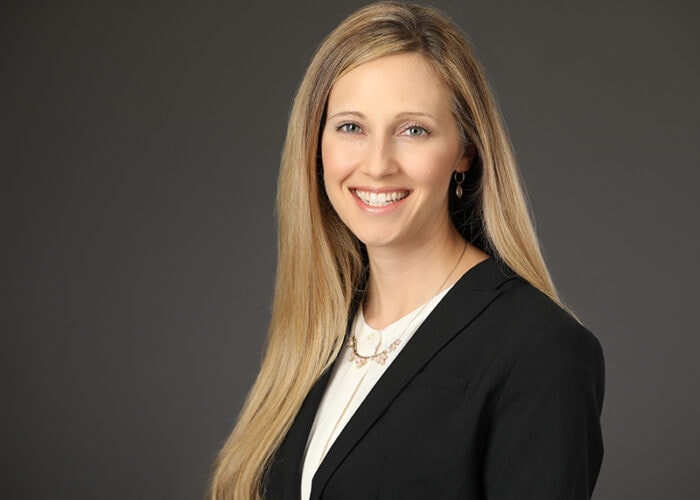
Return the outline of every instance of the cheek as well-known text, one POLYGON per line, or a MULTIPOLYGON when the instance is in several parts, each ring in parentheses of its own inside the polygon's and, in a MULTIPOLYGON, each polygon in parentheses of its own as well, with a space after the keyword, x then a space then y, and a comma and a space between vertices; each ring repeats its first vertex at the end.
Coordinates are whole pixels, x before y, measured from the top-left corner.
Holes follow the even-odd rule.
POLYGON ((403 161, 404 168, 413 180, 418 183, 439 187, 443 186, 446 188, 449 184, 452 173, 455 167, 455 157, 451 151, 445 151, 441 149, 433 150, 418 150, 417 148, 412 151, 410 155, 406 155, 403 161))
POLYGON ((323 169, 323 176, 327 191, 329 192, 339 189, 338 183, 348 176, 351 171, 351 162, 348 160, 352 157, 348 153, 348 151, 335 141, 322 139, 321 146, 321 157, 323 169))

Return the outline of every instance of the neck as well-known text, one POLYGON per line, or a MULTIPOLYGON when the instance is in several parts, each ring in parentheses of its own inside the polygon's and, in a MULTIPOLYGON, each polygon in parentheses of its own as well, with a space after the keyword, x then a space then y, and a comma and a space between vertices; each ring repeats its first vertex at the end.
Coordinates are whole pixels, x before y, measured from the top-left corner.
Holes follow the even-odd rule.
POLYGON ((454 284, 469 268, 488 257, 474 247, 467 244, 455 229, 453 229, 440 238, 433 238, 421 245, 414 245, 410 249, 400 248, 367 248, 370 266, 368 286, 363 307, 364 318, 370 326, 381 329, 399 319, 426 302, 443 290, 454 284))

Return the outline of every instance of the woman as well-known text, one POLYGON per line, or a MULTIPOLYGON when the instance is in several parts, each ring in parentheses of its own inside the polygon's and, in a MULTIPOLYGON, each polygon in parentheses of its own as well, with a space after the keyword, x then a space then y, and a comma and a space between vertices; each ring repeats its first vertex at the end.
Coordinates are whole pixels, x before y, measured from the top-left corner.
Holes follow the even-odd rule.
POLYGON ((312 60, 293 104, 282 161, 278 191, 279 253, 273 312, 265 355, 260 372, 232 434, 218 456, 210 498, 401 499, 411 498, 536 499, 590 498, 603 456, 599 422, 603 393, 603 359, 598 341, 562 308, 542 258, 525 203, 511 149, 491 93, 474 55, 457 28, 433 9, 411 4, 377 3, 356 11, 328 36, 312 60))

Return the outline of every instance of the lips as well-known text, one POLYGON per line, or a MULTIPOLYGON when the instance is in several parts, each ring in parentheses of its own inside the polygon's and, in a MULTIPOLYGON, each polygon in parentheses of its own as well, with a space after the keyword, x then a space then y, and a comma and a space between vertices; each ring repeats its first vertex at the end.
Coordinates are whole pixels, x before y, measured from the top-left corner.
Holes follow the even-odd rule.
POLYGON ((354 193, 362 202, 371 207, 375 208, 384 207, 401 200, 409 195, 409 191, 402 190, 398 191, 384 192, 379 193, 355 189, 354 193))

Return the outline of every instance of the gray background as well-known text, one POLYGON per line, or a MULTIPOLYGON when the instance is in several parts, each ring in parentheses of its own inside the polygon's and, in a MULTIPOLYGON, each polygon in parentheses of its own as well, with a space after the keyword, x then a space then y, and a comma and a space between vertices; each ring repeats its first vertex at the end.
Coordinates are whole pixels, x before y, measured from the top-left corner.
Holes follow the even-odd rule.
MULTIPOLYGON (((333 26, 363 1, 303 2, 3 2, 0 8, 0 198, 1 248, 0 449, 3 498, 200 498, 213 457, 228 433, 257 370, 269 312, 275 253, 274 195, 278 163, 291 97, 316 44, 333 26)), ((607 394, 603 418, 606 452, 596 499, 700 499, 698 461, 700 412, 697 315, 699 174, 697 145, 700 134, 698 3, 689 1, 452 1, 436 1, 467 31, 490 76, 515 144, 548 262, 564 298, 603 343, 607 361, 607 394)))

